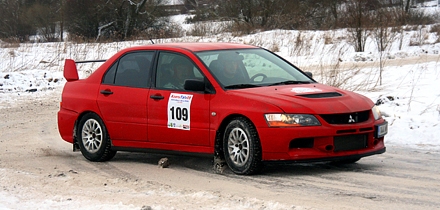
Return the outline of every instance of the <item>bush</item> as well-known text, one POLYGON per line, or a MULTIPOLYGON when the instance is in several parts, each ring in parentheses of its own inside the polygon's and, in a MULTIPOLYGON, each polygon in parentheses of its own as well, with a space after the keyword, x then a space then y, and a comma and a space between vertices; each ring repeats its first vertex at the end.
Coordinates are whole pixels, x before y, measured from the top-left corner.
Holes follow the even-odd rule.
POLYGON ((18 48, 20 45, 20 40, 16 38, 5 38, 7 39, 0 40, 0 47, 3 48, 18 48))
POLYGON ((188 33, 188 35, 197 36, 205 36, 209 34, 210 34, 210 30, 211 26, 208 24, 200 22, 196 22, 198 23, 194 23, 192 27, 188 33))
POLYGON ((425 25, 432 24, 436 23, 439 18, 439 14, 435 13, 436 14, 426 14, 422 11, 418 10, 411 10, 406 14, 405 19, 406 24, 411 25, 425 25))
POLYGON ((436 24, 432 25, 430 29, 430 33, 436 33, 439 37, 440 35, 440 24, 436 24))

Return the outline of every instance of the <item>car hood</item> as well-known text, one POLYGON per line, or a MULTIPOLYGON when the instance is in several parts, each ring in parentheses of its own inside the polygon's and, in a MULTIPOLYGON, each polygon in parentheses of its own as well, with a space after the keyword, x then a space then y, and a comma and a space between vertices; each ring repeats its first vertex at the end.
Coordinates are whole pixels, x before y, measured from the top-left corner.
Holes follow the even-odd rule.
POLYGON ((340 89, 325 85, 315 83, 313 84, 291 85, 275 86, 230 90, 229 93, 234 95, 252 100, 256 100, 265 103, 269 103, 278 107, 287 113, 327 114, 342 113, 349 113, 363 111, 371 109, 374 104, 369 98, 353 92, 340 89))

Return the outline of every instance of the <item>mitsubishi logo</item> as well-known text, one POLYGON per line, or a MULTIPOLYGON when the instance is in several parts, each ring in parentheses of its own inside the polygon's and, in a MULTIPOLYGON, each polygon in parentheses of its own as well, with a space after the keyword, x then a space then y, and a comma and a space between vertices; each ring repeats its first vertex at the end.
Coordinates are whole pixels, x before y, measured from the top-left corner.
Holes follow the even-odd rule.
POLYGON ((356 122, 355 119, 353 119, 352 115, 349 115, 349 118, 348 123, 355 123, 356 122))

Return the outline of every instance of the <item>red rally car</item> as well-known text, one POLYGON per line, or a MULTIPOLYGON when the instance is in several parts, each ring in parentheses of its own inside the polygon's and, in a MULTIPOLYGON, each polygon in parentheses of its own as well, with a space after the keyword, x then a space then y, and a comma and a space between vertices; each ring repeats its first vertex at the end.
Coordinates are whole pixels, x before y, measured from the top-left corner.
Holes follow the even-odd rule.
POLYGON ((58 126, 61 137, 66 141, 72 143, 74 151, 80 150, 86 159, 93 161, 107 161, 114 157, 117 151, 173 152, 210 155, 223 162, 236 174, 253 174, 259 172, 265 161, 287 161, 298 162, 331 161, 342 163, 353 163, 364 157, 385 152, 384 137, 387 133, 388 125, 373 102, 362 95, 317 83, 311 76, 275 54, 265 49, 250 45, 226 43, 169 43, 133 47, 122 50, 107 60, 86 79, 79 79, 75 61, 67 59, 64 68, 64 76, 67 81, 64 88, 58 118, 58 126))

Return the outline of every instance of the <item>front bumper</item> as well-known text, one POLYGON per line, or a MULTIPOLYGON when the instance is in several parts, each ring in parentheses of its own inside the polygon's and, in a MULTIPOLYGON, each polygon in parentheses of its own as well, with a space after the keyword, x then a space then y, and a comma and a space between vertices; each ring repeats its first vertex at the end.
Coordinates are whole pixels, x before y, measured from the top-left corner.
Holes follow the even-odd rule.
POLYGON ((341 161, 351 159, 356 159, 374 155, 381 154, 386 152, 386 147, 384 147, 381 149, 376 151, 358 154, 351 155, 335 156, 319 158, 300 159, 286 160, 281 160, 283 161, 278 160, 275 162, 280 163, 305 163, 320 162, 337 161, 341 161))
POLYGON ((386 150, 384 143, 384 136, 387 132, 388 123, 384 120, 374 122, 344 125, 329 125, 305 127, 294 127, 286 128, 282 127, 274 128, 267 127, 258 129, 263 152, 262 159, 265 161, 282 161, 305 162, 327 161, 340 160, 350 158, 359 158, 376 154, 384 153, 386 150))

